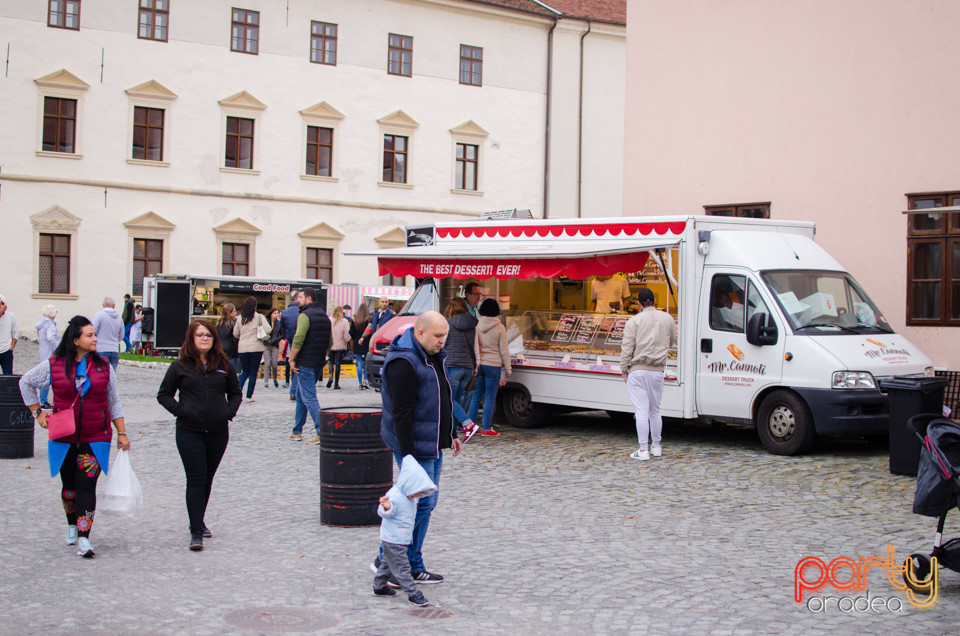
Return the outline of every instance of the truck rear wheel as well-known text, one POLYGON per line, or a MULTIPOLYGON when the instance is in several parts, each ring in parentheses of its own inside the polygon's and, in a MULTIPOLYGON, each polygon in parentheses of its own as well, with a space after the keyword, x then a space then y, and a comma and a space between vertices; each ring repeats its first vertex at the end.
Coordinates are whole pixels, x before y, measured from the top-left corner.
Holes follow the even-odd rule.
POLYGON ((809 451, 815 440, 815 432, 811 413, 802 399, 794 393, 786 390, 779 390, 771 393, 763 400, 757 414, 756 425, 759 436, 764 446, 770 453, 780 455, 794 455, 809 451))
POLYGON ((503 395, 502 404, 504 416, 511 425, 521 428, 532 428, 544 426, 548 410, 544 405, 532 402, 528 393, 524 389, 506 389, 503 395))

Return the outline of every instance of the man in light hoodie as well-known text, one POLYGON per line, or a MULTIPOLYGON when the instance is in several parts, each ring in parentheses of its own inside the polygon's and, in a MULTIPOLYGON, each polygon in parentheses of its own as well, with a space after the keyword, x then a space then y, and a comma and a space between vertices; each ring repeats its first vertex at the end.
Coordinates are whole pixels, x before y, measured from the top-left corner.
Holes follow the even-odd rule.
POLYGON ((109 361, 115 371, 119 361, 119 343, 124 339, 124 324, 122 318, 115 308, 115 300, 109 296, 103 299, 102 310, 95 315, 91 322, 97 338, 96 350, 98 354, 109 361))

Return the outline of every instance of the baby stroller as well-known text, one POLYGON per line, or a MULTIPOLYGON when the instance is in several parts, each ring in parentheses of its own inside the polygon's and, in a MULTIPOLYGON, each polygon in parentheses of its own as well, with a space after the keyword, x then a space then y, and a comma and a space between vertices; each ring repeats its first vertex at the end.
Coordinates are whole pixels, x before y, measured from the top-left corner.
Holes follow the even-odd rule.
POLYGON ((960 538, 953 538, 941 544, 946 515, 952 508, 960 506, 960 424, 937 415, 921 414, 908 419, 907 426, 923 443, 919 464, 913 510, 915 514, 938 518, 933 550, 929 555, 920 553, 910 554, 905 563, 911 576, 905 576, 905 583, 917 593, 929 594, 931 590, 931 558, 936 557, 939 565, 960 573, 960 538), (921 431, 928 421, 925 438, 921 431), (917 581, 927 581, 918 585, 917 581))

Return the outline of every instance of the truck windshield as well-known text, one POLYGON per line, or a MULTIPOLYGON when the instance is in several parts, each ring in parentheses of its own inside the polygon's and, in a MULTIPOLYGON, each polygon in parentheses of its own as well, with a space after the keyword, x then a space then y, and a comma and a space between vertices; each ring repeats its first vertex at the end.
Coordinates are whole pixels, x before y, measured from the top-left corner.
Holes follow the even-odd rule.
POLYGON ((794 332, 820 335, 851 333, 893 333, 892 329, 872 301, 848 273, 807 270, 763 271, 762 278, 777 300, 794 332))
POLYGON ((436 285, 434 279, 427 279, 416 290, 397 315, 420 315, 428 311, 437 310, 436 291, 436 285))

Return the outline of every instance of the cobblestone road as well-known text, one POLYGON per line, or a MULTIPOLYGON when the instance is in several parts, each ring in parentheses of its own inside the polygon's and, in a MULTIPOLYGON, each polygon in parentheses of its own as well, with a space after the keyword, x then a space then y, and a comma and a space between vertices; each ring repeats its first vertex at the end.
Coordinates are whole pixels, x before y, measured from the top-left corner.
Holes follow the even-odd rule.
MULTIPOLYGON (((99 514, 92 535, 97 558, 85 561, 63 544, 64 525, 57 480, 48 477, 45 439, 38 431, 33 459, 0 459, 3 522, 0 527, 2 630, 5 634, 203 634, 307 632, 378 634, 448 633, 545 634, 706 633, 960 633, 960 574, 942 570, 940 597, 931 609, 915 610, 877 567, 868 576, 870 598, 885 599, 879 611, 840 611, 836 601, 821 613, 793 601, 794 569, 800 557, 884 556, 887 543, 895 546, 900 562, 910 551, 929 551, 934 531, 932 520, 910 514, 914 480, 888 474, 886 452, 858 442, 822 444, 814 455, 792 458, 767 455, 753 433, 668 425, 663 458, 640 464, 627 456, 634 448, 634 432, 599 413, 561 416, 548 429, 504 429, 500 438, 475 438, 458 459, 446 454, 440 497, 424 550, 428 568, 446 576, 446 582, 422 590, 441 610, 416 610, 400 598, 373 598, 368 567, 378 544, 378 528, 335 528, 319 525, 318 448, 287 440, 293 409, 283 389, 257 387, 256 403, 243 405, 231 429, 231 442, 215 482, 206 521, 215 534, 202 553, 189 553, 183 472, 174 444, 173 421, 153 400, 163 370, 120 366, 119 379, 132 445, 132 462, 142 485, 145 504, 133 519, 99 514)), ((345 379, 343 391, 319 390, 322 406, 379 404, 379 394, 357 391, 354 379, 345 379)), ((15 369, 21 373, 36 356, 35 344, 18 347, 15 369)), ((806 595, 859 598, 866 592, 826 589, 806 595)), ((948 520, 948 536, 959 534, 956 514, 948 520)))

